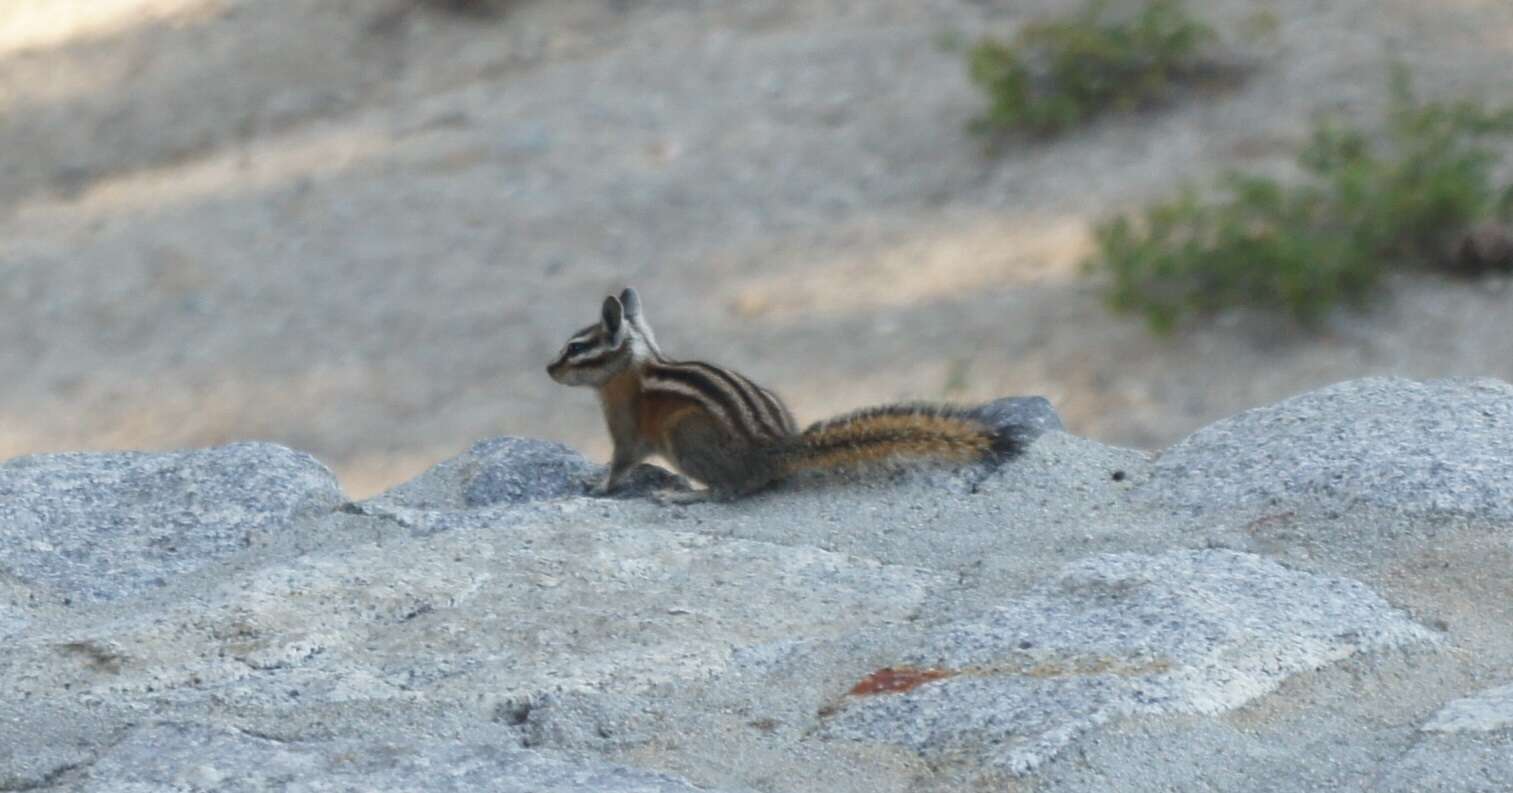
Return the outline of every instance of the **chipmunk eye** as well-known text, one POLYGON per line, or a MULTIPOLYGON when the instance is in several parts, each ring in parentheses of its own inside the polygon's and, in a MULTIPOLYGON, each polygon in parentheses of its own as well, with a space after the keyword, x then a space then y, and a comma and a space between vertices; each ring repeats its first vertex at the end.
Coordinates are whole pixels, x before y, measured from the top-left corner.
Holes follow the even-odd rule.
POLYGON ((567 345, 566 352, 568 356, 575 356, 585 351, 589 348, 589 344, 586 342, 572 342, 567 345))

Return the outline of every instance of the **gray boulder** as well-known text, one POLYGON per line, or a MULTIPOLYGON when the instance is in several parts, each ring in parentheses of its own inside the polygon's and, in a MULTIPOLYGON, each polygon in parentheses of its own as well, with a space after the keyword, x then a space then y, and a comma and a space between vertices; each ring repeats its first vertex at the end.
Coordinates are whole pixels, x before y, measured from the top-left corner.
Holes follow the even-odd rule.
MULTIPOLYGON (((527 438, 501 437, 477 442, 466 452, 440 464, 415 479, 354 507, 355 512, 373 514, 384 513, 413 515, 413 511, 462 510, 521 504, 587 494, 590 485, 604 477, 605 466, 595 464, 562 444, 527 438)), ((611 497, 619 499, 639 498, 659 489, 689 489, 685 479, 656 466, 640 465, 611 497)))
POLYGON ((1217 423, 1157 458, 1067 435, 1043 399, 1002 400, 982 414, 1024 431, 1026 453, 999 466, 903 468, 801 480, 736 502, 663 507, 643 495, 682 481, 651 466, 621 498, 589 498, 584 486, 603 470, 563 446, 526 439, 493 439, 372 500, 345 505, 327 470, 299 452, 256 444, 169 454, 48 455, 0 464, 0 788, 54 791, 332 790, 753 791, 873 793, 991 790, 1112 791, 1496 790, 1513 770, 1506 688, 1513 663, 1513 548, 1507 544, 1510 386, 1489 381, 1347 383, 1217 423))
POLYGON ((1339 512, 1367 505, 1417 513, 1513 519, 1513 385, 1492 379, 1439 380, 1421 383, 1398 378, 1373 378, 1342 383, 1238 415, 1205 427, 1158 457, 1153 494, 1164 503, 1200 514, 1251 509, 1305 508, 1339 512))
POLYGON ((69 453, 23 457, 0 465, 0 565, 28 584, 44 587, 74 601, 119 599, 164 586, 167 580, 199 569, 271 535, 291 530, 301 519, 333 511, 342 501, 341 489, 328 469, 308 455, 270 444, 240 443, 212 449, 175 453, 69 453))
POLYGON ((1029 397, 1006 397, 981 405, 976 411, 981 418, 993 426, 1013 431, 1023 442, 1028 443, 1048 431, 1059 431, 1064 429, 1061 419, 1049 401, 1045 397, 1033 396, 1029 397))

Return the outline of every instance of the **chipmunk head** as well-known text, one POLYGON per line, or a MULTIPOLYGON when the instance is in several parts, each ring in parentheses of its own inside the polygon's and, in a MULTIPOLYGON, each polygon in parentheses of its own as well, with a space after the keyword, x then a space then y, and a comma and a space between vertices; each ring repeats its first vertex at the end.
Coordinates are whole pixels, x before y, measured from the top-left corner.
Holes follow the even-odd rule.
POLYGON ((609 296, 604 301, 599 322, 578 331, 570 337, 555 360, 547 366, 548 374, 557 382, 568 385, 600 386, 638 361, 661 357, 651 330, 643 315, 639 298, 634 289, 626 288, 619 297, 609 296))

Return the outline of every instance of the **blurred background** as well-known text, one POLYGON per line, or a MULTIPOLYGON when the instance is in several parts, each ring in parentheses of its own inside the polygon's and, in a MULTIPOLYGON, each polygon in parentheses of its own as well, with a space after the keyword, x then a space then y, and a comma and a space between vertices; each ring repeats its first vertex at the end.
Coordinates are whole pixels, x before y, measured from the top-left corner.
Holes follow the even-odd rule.
POLYGON ((265 438, 311 452, 336 470, 351 496, 373 494, 493 434, 559 439, 600 458, 609 450, 592 392, 554 385, 543 369, 570 332, 594 320, 604 294, 634 284, 668 353, 726 364, 785 395, 802 423, 860 405, 902 399, 983 400, 1009 394, 1046 394, 1078 435, 1155 450, 1212 420, 1330 382, 1372 373, 1513 376, 1513 291, 1505 274, 1466 278, 1433 271, 1395 273, 1364 310, 1338 309, 1307 328, 1270 311, 1220 310, 1156 335, 1140 315, 1111 313, 1100 278, 1079 265, 1095 253, 1094 224, 1235 168, 1284 174, 1322 111, 1369 126, 1388 103, 1387 63, 1407 65, 1420 95, 1513 100, 1513 4, 1502 0, 1215 0, 1191 4, 1245 77, 1104 116, 1054 137, 1012 135, 992 146, 967 130, 990 100, 967 71, 970 43, 1083 7, 1080 0, 433 0, 0 0, 0 458, 53 450, 189 447, 265 438))

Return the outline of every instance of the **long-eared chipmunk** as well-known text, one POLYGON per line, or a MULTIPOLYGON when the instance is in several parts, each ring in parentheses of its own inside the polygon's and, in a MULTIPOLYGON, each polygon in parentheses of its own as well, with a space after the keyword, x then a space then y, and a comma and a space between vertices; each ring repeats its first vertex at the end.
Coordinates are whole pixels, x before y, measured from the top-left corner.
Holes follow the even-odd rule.
POLYGON ((742 497, 799 471, 837 469, 899 457, 966 463, 1004 460, 1022 451, 1022 439, 1009 428, 994 428, 969 408, 932 404, 893 404, 863 409, 813 424, 799 433, 788 409, 776 395, 732 371, 702 362, 670 360, 662 355, 635 290, 627 288, 618 296, 604 299, 600 321, 573 334, 546 371, 558 384, 595 387, 614 445, 608 476, 593 489, 596 494, 612 492, 635 465, 658 453, 680 472, 705 484, 708 490, 659 495, 659 500, 681 502, 742 497))

